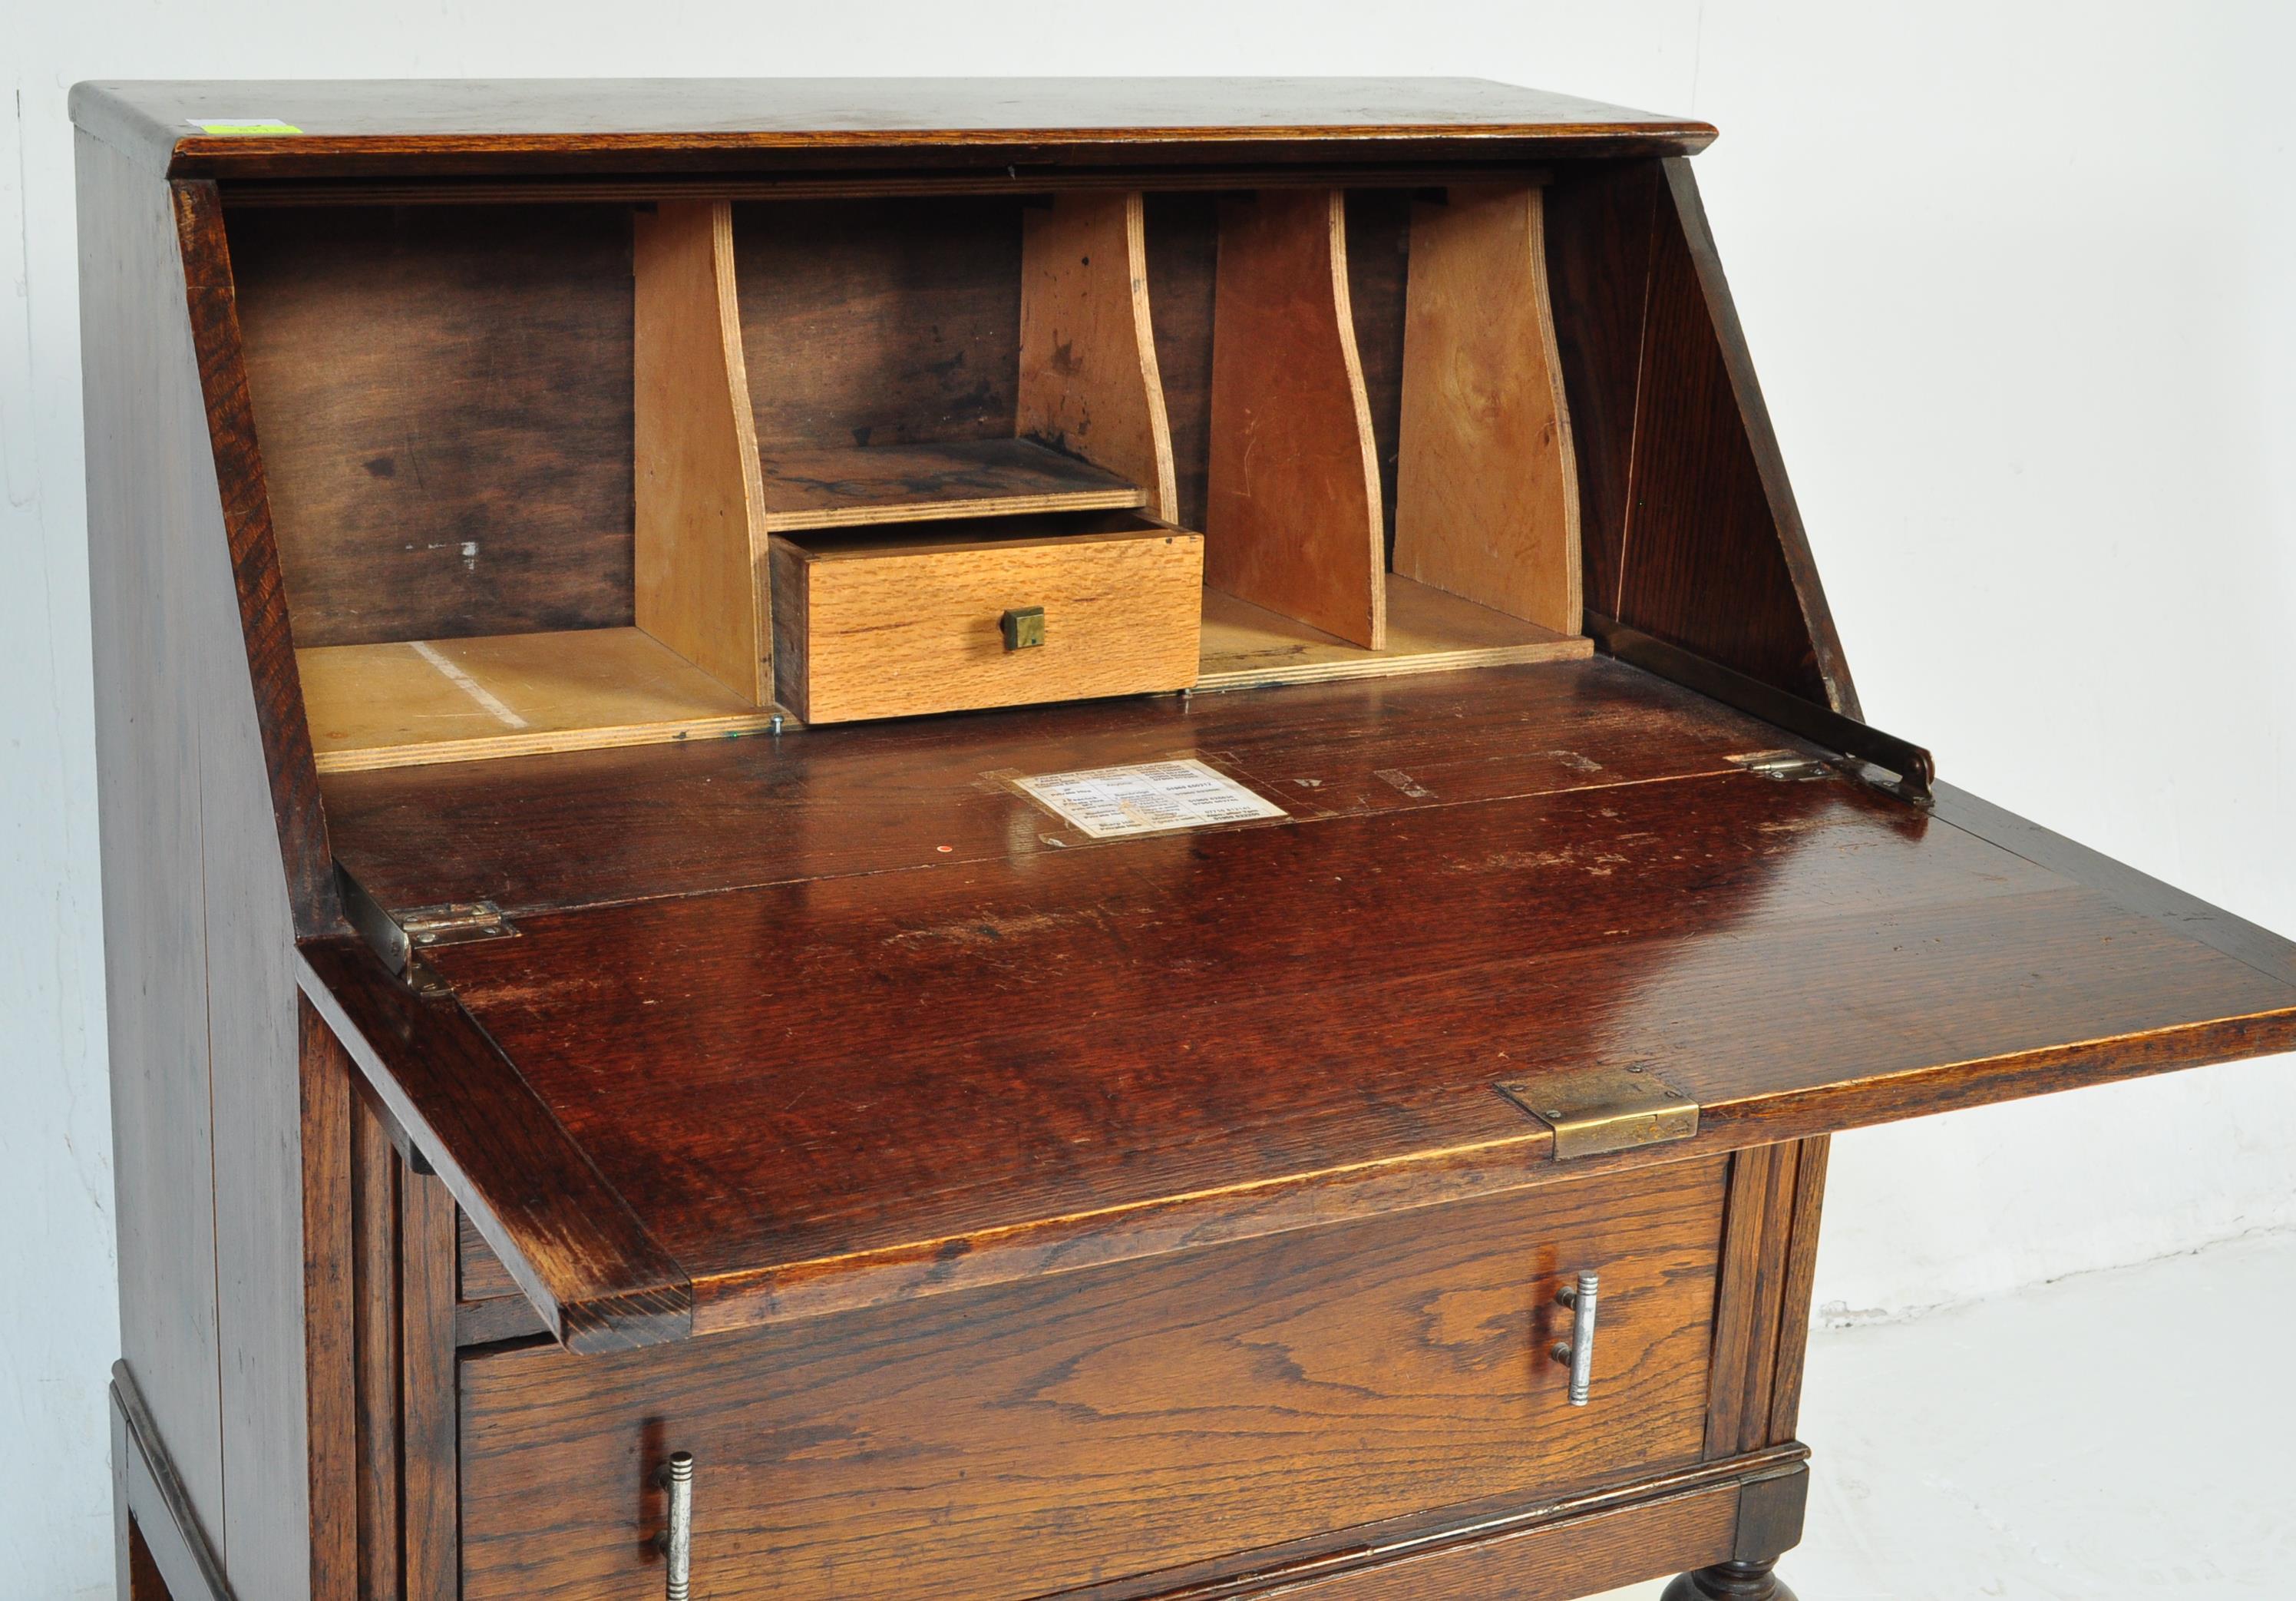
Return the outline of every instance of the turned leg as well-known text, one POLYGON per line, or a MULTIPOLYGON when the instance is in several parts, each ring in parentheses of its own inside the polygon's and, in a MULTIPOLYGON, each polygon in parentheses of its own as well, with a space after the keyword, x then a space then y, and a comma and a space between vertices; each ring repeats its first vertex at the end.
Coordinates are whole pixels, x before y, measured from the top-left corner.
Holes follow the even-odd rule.
POLYGON ((1681 1575, 1673 1580, 1662 1595, 1661 1601, 1796 1601, 1792 1592, 1774 1572, 1774 1561, 1747 1562, 1733 1561, 1681 1575))

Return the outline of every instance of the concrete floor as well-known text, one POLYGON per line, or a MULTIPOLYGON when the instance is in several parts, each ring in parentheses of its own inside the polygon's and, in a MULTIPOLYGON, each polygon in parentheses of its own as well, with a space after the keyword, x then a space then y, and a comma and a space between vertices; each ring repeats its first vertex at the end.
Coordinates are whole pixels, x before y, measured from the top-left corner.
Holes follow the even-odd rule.
MULTIPOLYGON (((2296 1235, 2280 1232, 2134 1268, 2097 1273, 1901 1323, 1815 1333, 1800 1433, 1816 1452, 1805 1541, 1779 1568, 1803 1601, 2288 1601, 2296 1596, 2296 1235)), ((1617 1590, 1601 1601, 1655 1601, 1660 1585, 1617 1590)))

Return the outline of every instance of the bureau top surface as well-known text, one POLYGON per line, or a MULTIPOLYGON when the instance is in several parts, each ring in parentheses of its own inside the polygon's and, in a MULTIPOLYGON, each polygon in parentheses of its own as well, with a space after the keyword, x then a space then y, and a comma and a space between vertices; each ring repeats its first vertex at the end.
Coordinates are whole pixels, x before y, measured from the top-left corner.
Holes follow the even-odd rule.
POLYGON ((669 168, 813 161, 1029 161, 1284 159, 1330 152, 1511 155, 1686 153, 1715 137, 1710 125, 1484 79, 1431 78, 793 78, 763 79, 87 82, 73 89, 72 112, 78 126, 180 176, 282 177, 332 173, 543 171, 620 165, 669 168))
POLYGON ((306 948, 340 1021, 373 1044, 404 1116, 537 1299, 644 1339, 828 1310, 1537 1182, 1557 1172, 1547 1130, 1494 1084, 1593 1066, 1646 1063, 1704 1105, 1702 1133, 1673 1154, 1718 1150, 2296 1043, 2296 951, 2276 938, 1949 789, 1925 810, 1842 776, 1780 783, 1730 759, 1777 746, 1777 732, 1624 666, 1602 661, 1231 694, 1111 702, 702 744, 337 776, 325 787, 338 856, 389 906, 489 897, 511 911, 519 936, 437 951, 453 999, 411 1000, 353 943, 306 948), (1013 776, 1178 757, 1201 759, 1283 809, 1279 819, 1095 842, 1016 789, 1013 776))

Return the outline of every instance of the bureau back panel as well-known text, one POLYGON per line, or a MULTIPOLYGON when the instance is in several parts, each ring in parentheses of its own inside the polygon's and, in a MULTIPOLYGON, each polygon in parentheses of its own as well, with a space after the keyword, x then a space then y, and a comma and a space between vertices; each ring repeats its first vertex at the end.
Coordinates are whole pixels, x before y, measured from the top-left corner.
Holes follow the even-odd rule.
POLYGON ((736 206, 734 230, 742 328, 757 440, 762 449, 829 448, 1013 437, 1020 365, 1022 202, 1016 198, 777 201, 736 206))
POLYGON ((231 242, 251 395, 298 646, 301 647, 627 625, 632 621, 633 436, 632 282, 627 207, 507 206, 245 210, 231 218, 231 242))
POLYGON ((1382 488, 1382 517, 1388 559, 1392 562, 1398 499, 1407 279, 1409 268, 1412 219, 1410 192, 1392 189, 1351 189, 1346 196, 1346 242, 1349 288, 1354 333, 1382 488))

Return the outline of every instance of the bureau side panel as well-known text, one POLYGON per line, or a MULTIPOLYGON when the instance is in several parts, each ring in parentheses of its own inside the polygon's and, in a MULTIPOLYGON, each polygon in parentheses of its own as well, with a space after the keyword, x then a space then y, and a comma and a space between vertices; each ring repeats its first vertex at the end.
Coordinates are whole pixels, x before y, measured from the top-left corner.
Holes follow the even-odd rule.
POLYGON ((203 703, 193 661, 198 621, 177 599, 193 591, 198 541, 212 521, 190 513, 212 489, 184 322, 181 276, 165 186, 84 133, 77 136, 84 390, 101 845, 123 1354, 205 1531, 219 1542, 225 1508, 207 997, 208 960, 199 782, 203 703))
POLYGON ((1590 165, 1560 175, 1548 197, 1548 266, 1582 492, 1586 606, 1778 687, 1856 716, 1857 700, 1689 164, 1670 160, 1590 165))
MULTIPOLYGON (((348 1119, 315 1098, 307 1132, 299 990, 293 967, 298 905, 319 918, 324 848, 309 792, 276 811, 264 721, 301 723, 258 464, 255 459, 228 259, 214 185, 177 183, 172 192, 180 260, 176 284, 192 347, 170 363, 166 382, 188 388, 181 428, 191 497, 179 513, 190 559, 175 608, 193 623, 186 669, 198 698, 199 760, 215 1167, 216 1262, 225 1477, 224 1562, 238 1593, 285 1600, 344 1595, 354 1576, 340 1533, 355 1514, 346 1495, 313 1494, 314 1452, 349 1400, 348 1373, 327 1353, 348 1339, 347 1315, 326 1289, 348 1252, 348 1171, 332 1155, 348 1137, 348 1119), (310 1383, 315 1344, 327 1388, 310 1383)), ((282 772, 308 783, 308 763, 288 760, 282 772)), ((329 1449, 325 1472, 348 1467, 343 1451, 329 1449)))
POLYGON ((307 1115, 322 1129, 320 1164, 334 1148, 336 1085, 303 1071, 291 963, 297 907, 325 919, 316 792, 284 744, 275 789, 265 728, 300 721, 293 680, 265 670, 288 646, 238 372, 227 259, 201 248, 205 233, 220 241, 212 185, 166 185, 133 173, 113 151, 82 135, 79 145, 99 754, 121 1228, 123 1343, 130 1371, 149 1398, 162 1447, 180 1463, 192 1511, 242 1594, 291 1600, 338 1592, 343 1565, 327 1497, 313 1498, 311 1404, 334 1404, 310 1379, 336 1367, 328 1344, 306 1342, 307 1319, 341 1301, 332 1215, 341 1186, 305 1185, 307 1115))

